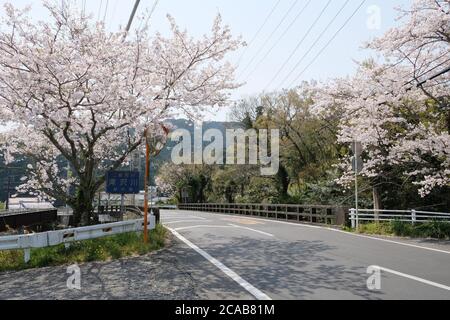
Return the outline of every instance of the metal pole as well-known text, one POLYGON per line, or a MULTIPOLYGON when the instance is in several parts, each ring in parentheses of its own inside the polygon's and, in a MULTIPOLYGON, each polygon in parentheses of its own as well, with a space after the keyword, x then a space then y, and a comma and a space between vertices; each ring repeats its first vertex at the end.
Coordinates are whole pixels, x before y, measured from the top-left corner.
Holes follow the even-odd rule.
POLYGON ((356 140, 355 143, 355 153, 355 178, 355 202, 356 224, 356 228, 358 231, 359 227, 359 221, 358 202, 358 158, 358 148, 356 140))
POLYGON ((144 182, 144 244, 148 244, 148 191, 149 171, 150 151, 150 147, 148 142, 147 131, 146 129, 145 133, 146 143, 146 164, 144 182))
POLYGON ((124 219, 124 203, 125 195, 123 194, 121 194, 121 213, 120 211, 121 217, 121 221, 125 220, 124 219))
POLYGON ((134 7, 128 22, 126 29, 125 28, 126 34, 130 31, 131 27, 133 21, 137 10, 140 3, 140 0, 136 0, 134 7))
POLYGON ((7 197, 5 207, 6 210, 9 210, 9 202, 10 196, 11 180, 9 168, 7 168, 7 175, 8 179, 7 186, 7 197))
POLYGON ((153 203, 152 205, 153 197, 152 189, 151 174, 151 152, 149 155, 149 175, 150 193, 150 214, 152 215, 154 214, 153 209, 153 203))

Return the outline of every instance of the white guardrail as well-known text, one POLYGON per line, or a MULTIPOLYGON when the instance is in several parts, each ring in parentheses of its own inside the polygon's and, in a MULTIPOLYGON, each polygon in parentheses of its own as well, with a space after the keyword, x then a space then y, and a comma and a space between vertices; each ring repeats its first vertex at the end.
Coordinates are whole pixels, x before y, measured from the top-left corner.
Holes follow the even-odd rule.
MULTIPOLYGON (((41 248, 54 246, 62 244, 69 244, 73 242, 99 238, 114 235, 133 232, 139 232, 144 230, 144 219, 140 219, 99 225, 54 231, 41 233, 22 235, 6 236, 0 237, 0 251, 5 250, 24 250, 24 259, 26 264, 30 261, 32 248, 41 248)), ((148 224, 148 229, 151 230, 155 229, 156 225, 156 219, 154 215, 149 215, 148 224)))
POLYGON ((413 210, 388 210, 350 209, 350 220, 353 228, 359 227, 359 222, 376 221, 396 221, 409 222, 414 224, 417 223, 423 223, 431 221, 439 221, 450 222, 450 213, 433 212, 413 210))

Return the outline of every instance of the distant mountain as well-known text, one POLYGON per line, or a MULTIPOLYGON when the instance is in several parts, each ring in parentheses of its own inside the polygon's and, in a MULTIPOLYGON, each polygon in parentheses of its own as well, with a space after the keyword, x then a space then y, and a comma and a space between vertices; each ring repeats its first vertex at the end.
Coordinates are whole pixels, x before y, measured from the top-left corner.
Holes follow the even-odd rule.
MULTIPOLYGON (((6 201, 9 187, 10 194, 16 194, 15 187, 21 184, 21 177, 25 176, 27 161, 25 160, 15 164, 8 166, 8 170, 5 166, 3 160, 0 156, 0 201, 6 201)), ((152 163, 151 168, 151 183, 154 183, 154 178, 157 173, 158 168, 164 163, 171 161, 171 155, 172 149, 176 144, 176 142, 169 140, 165 147, 152 163)), ((218 122, 210 121, 202 123, 203 133, 210 129, 217 129, 222 133, 225 141, 226 131, 228 129, 242 128, 241 124, 237 122, 218 122)), ((185 129, 191 133, 192 140, 192 144, 194 143, 193 139, 194 135, 194 122, 182 119, 172 119, 165 122, 172 124, 173 128, 172 130, 181 129, 185 129)), ((133 164, 122 169, 125 170, 138 169, 141 173, 141 189, 143 189, 143 185, 145 166, 144 155, 142 154, 134 160, 133 164)), ((204 143, 205 146, 208 143, 204 143)))

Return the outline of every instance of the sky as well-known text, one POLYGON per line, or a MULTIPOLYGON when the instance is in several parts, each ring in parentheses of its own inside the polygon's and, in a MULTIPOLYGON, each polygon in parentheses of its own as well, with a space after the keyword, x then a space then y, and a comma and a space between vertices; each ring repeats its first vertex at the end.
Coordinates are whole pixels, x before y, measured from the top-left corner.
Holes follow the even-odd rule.
MULTIPOLYGON (((224 23, 229 25, 234 35, 242 35, 248 46, 228 56, 229 60, 238 65, 237 76, 238 81, 245 84, 232 93, 232 99, 237 100, 267 91, 290 87, 305 80, 322 80, 349 75, 356 70, 356 61, 360 61, 375 54, 361 47, 364 43, 381 35, 397 24, 395 7, 411 5, 412 0, 366 0, 358 10, 362 0, 169 0, 141 0, 137 15, 138 18, 155 7, 151 20, 151 31, 168 35, 169 27, 166 15, 171 14, 182 29, 186 29, 193 37, 199 37, 208 32, 216 15, 221 13, 224 23)), ((86 11, 91 12, 96 19, 104 20, 110 30, 116 30, 127 24, 135 0, 72 0, 82 6, 86 2, 86 11)), ((39 0, 12 0, 13 4, 18 7, 32 5, 33 18, 46 20, 47 16, 39 0)), ((206 119, 222 121, 227 119, 228 110, 226 109, 206 115, 206 119)), ((0 14, 3 14, 3 4, 9 1, 0 0, 0 14)), ((132 29, 140 26, 140 20, 135 19, 132 29)))

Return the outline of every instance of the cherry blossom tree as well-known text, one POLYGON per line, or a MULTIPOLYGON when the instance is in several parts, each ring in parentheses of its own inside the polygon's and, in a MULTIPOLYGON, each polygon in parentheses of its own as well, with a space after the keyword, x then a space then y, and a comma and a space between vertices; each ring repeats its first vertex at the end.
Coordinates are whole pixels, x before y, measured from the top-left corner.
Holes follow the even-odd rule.
POLYGON ((157 130, 161 121, 181 112, 194 117, 207 107, 226 105, 230 90, 238 87, 234 80, 234 66, 224 61, 226 54, 242 46, 241 39, 233 37, 228 26, 224 26, 219 15, 215 20, 210 33, 197 40, 178 28, 173 19, 168 15, 172 36, 165 37, 158 33, 152 37, 145 28, 127 37, 124 31, 108 32, 104 24, 82 13, 73 3, 62 7, 55 1, 43 1, 51 19, 36 22, 30 18, 30 8, 18 9, 9 3, 4 6, 5 14, 0 23, 0 117, 2 124, 12 123, 11 130, 5 134, 8 155, 25 155, 34 161, 23 184, 18 190, 22 192, 32 192, 40 196, 64 201, 73 206, 76 224, 94 223, 92 204, 95 193, 105 181, 105 172, 120 168, 131 154, 142 145, 144 130, 157 130), (64 169, 69 163, 71 175, 64 169))
MULTIPOLYGON (((361 141, 364 147, 364 169, 360 175, 372 179, 375 193, 377 184, 389 183, 386 174, 396 168, 401 168, 405 183, 413 183, 419 186, 419 192, 423 197, 429 194, 433 189, 450 185, 450 72, 445 72, 450 67, 450 0, 415 0, 409 9, 399 9, 399 26, 390 30, 383 36, 370 42, 366 47, 374 50, 380 54, 382 62, 378 63, 371 59, 361 63, 356 74, 348 78, 332 80, 317 89, 316 107, 319 114, 337 113, 341 119, 339 142, 348 144, 356 140, 361 141)), ((345 173, 339 182, 348 185, 354 180, 349 154, 340 165, 345 173)))

